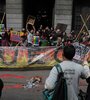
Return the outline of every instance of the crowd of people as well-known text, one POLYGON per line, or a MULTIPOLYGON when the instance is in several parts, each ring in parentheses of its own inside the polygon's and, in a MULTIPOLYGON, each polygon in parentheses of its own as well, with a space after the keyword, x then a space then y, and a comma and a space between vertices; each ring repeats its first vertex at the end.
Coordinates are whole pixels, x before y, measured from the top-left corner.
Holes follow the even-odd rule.
MULTIPOLYGON (((66 78, 68 89, 68 100, 78 100, 78 95, 79 91, 78 86, 79 88, 79 78, 85 78, 90 85, 90 74, 89 65, 87 61, 90 55, 87 55, 84 60, 83 64, 84 64, 83 66, 74 62, 72 60, 75 54, 75 48, 72 44, 71 46, 72 43, 78 41, 76 42, 82 43, 86 45, 89 45, 90 37, 89 33, 88 33, 84 31, 79 35, 77 34, 73 31, 69 33, 63 32, 59 29, 54 29, 53 27, 49 28, 48 26, 44 28, 43 28, 42 24, 38 30, 34 30, 36 29, 32 27, 34 26, 28 25, 27 28, 27 30, 23 29, 22 31, 23 35, 18 34, 20 37, 20 41, 15 43, 17 44, 15 45, 19 44, 19 46, 24 46, 28 47, 35 46, 59 46, 64 45, 63 54, 63 61, 60 63, 59 63, 64 73, 64 75, 66 78), (68 44, 70 45, 67 45, 68 44)), ((11 39, 11 34, 13 33, 13 29, 11 28, 9 31, 5 30, 5 32, 1 35, 0 36, 0 46, 13 46, 15 41, 11 39)), ((46 79, 45 84, 45 89, 53 89, 57 80, 58 74, 56 69, 55 66, 54 66, 51 71, 48 78, 46 79)), ((90 99, 89 94, 88 95, 87 93, 86 100, 88 100, 90 99), (87 99, 88 98, 89 96, 89 99, 87 99)), ((89 89, 86 91, 89 93, 89 89)), ((57 98, 56 100, 58 100, 57 98)), ((2 86, 3 88, 3 85, 2 86)), ((2 92, 2 89, 1 90, 2 92)))
POLYGON ((3 34, 1 35, 0 36, 0 46, 13 46, 18 44, 20 46, 24 46, 28 47, 33 46, 57 46, 64 45, 68 43, 72 43, 78 41, 76 42, 82 43, 86 45, 90 45, 90 37, 89 33, 88 33, 84 31, 81 31, 83 32, 79 35, 73 31, 69 33, 63 32, 59 29, 57 29, 53 27, 49 28, 48 26, 43 28, 42 24, 39 29, 35 30, 36 29, 31 26, 33 25, 29 25, 28 24, 27 29, 24 29, 23 27, 22 31, 16 33, 21 33, 19 34, 18 34, 20 38, 20 41, 17 41, 17 42, 11 39, 11 35, 13 32, 14 31, 12 27, 10 30, 5 30, 3 34))

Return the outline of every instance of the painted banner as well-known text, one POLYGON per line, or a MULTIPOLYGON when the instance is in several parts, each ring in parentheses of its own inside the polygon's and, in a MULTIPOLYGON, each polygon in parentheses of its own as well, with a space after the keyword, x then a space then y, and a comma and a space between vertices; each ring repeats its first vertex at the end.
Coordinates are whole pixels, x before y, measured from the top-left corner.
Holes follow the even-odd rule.
MULTIPOLYGON (((24 68, 31 67, 35 68, 33 67, 37 68, 35 67, 40 68, 40 67, 43 68, 48 68, 46 67, 50 68, 52 67, 59 62, 63 61, 62 60, 62 49, 63 51, 62 47, 57 48, 52 46, 48 46, 44 47, 29 47, 31 48, 23 47, 0 47, 0 67, 3 68, 24 68)), ((84 47, 81 45, 74 44, 74 45, 76 49, 76 54, 74 58, 75 61, 79 63, 83 62, 82 61, 82 59, 89 50, 89 48, 87 47, 84 48, 84 47), (81 49, 82 47, 83 47, 83 49, 81 49), (86 48, 88 49, 85 49, 86 48)))
POLYGON ((11 32, 10 36, 10 40, 13 42, 17 42, 17 43, 21 41, 20 34, 19 36, 18 32, 13 32, 15 31, 11 32))
POLYGON ((75 43, 73 43, 73 44, 76 49, 76 53, 74 57, 74 58, 77 62, 82 63, 83 59, 84 58, 86 53, 88 52, 90 48, 83 44, 81 44, 77 42, 75 43))

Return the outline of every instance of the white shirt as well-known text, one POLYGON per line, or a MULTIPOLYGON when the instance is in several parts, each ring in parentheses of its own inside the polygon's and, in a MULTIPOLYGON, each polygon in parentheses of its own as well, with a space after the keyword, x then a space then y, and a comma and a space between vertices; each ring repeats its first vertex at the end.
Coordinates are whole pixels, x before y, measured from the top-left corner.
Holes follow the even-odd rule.
MULTIPOLYGON (((79 78, 81 77, 86 78, 90 76, 90 72, 88 66, 85 66, 85 69, 83 66, 72 61, 64 61, 60 63, 62 69, 64 73, 64 76, 66 79, 68 90, 68 100, 78 100, 78 99, 79 87, 78 89, 79 85, 79 78)), ((54 66, 50 72, 49 77, 46 79, 45 86, 46 89, 53 89, 55 86, 55 81, 56 83, 58 73, 56 68, 54 66)))
POLYGON ((32 44, 33 38, 33 34, 32 34, 29 32, 27 36, 27 42, 32 44))

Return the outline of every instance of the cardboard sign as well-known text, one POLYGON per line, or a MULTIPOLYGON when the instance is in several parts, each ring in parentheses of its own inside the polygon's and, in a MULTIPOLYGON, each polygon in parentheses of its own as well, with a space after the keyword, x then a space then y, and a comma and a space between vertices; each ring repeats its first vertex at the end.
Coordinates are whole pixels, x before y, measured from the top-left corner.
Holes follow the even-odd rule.
POLYGON ((77 42, 73 44, 76 49, 76 53, 75 54, 74 59, 82 62, 84 58, 86 53, 88 52, 90 48, 82 44, 80 44, 77 42))
POLYGON ((60 29, 62 31, 60 32, 65 32, 65 31, 67 27, 67 25, 62 23, 58 23, 56 27, 56 29, 60 29))
POLYGON ((10 39, 12 42, 20 42, 21 40, 20 36, 16 34, 11 34, 10 39))
POLYGON ((28 16, 27 20, 27 24, 31 24, 33 26, 35 22, 35 17, 31 16, 28 16))

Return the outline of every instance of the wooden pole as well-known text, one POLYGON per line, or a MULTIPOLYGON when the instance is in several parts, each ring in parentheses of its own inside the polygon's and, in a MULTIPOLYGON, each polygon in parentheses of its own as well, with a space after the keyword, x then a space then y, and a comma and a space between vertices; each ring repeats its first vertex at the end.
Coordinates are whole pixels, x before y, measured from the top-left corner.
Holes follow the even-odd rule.
MULTIPOLYGON (((86 24, 84 20, 84 23, 82 27, 75 40, 76 41, 81 33, 86 24)), ((90 16, 90 15, 89 15, 86 20, 86 22, 89 20, 90 16)), ((81 14, 80 17, 82 16, 81 14)))
POLYGON ((5 16, 5 11, 4 13, 1 21, 1 25, 3 23, 5 16))
MULTIPOLYGON (((85 21, 84 20, 82 16, 81 15, 82 22, 83 20, 84 26, 85 26, 88 33, 89 33, 89 31, 85 21)), ((89 15, 89 17, 90 17, 90 16, 89 15)))

